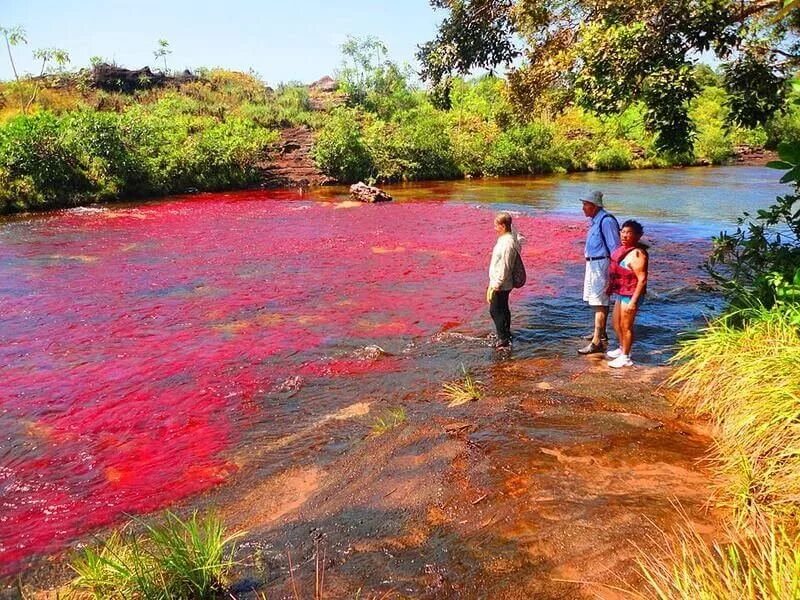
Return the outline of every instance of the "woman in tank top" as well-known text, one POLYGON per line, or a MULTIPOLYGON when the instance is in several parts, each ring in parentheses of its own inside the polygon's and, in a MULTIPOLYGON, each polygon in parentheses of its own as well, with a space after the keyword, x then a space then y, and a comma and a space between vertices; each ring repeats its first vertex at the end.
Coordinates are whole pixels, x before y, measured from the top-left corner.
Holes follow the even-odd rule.
POLYGON ((607 358, 612 359, 608 364, 613 368, 629 367, 633 365, 630 355, 632 344, 634 339, 633 328, 636 315, 645 295, 648 275, 648 261, 647 246, 639 242, 644 232, 642 225, 635 220, 628 220, 622 224, 620 235, 621 246, 612 253, 609 270, 609 292, 615 300, 612 318, 612 324, 619 343, 619 348, 606 353, 607 358))

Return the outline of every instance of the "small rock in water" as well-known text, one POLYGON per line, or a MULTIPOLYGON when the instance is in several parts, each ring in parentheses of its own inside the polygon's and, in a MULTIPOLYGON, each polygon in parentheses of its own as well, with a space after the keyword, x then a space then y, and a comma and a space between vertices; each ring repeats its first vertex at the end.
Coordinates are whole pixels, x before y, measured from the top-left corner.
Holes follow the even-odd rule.
POLYGON ((304 382, 302 377, 297 375, 289 377, 274 388, 274 391, 283 393, 284 392, 290 392, 293 394, 300 390, 304 382))
POLYGON ((355 351, 354 353, 355 357, 361 360, 376 360, 381 357, 391 355, 378 345, 369 345, 355 351))
POLYGON ((371 203, 390 201, 392 201, 392 197, 387 193, 379 188, 367 185, 363 182, 359 182, 350 186, 350 193, 351 197, 362 202, 371 203))

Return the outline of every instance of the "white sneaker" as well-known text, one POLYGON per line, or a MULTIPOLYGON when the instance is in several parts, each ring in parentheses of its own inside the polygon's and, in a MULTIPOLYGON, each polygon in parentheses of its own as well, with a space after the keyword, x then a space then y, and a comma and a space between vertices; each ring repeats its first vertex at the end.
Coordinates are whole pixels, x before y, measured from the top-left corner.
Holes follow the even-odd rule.
POLYGON ((633 366, 633 362, 628 355, 621 354, 607 364, 612 368, 617 368, 628 367, 633 366))
POLYGON ((606 352, 605 357, 609 359, 614 359, 618 357, 622 354, 622 350, 621 348, 617 348, 617 349, 606 352))

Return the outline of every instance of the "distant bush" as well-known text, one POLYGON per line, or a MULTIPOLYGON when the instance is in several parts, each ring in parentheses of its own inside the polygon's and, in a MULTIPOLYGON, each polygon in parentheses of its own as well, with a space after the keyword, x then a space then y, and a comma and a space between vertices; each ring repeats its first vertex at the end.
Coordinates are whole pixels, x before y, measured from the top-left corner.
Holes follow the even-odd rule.
POLYGON ((632 155, 629 147, 623 143, 619 142, 614 142, 600 148, 593 154, 591 161, 595 169, 599 171, 610 170, 623 170, 630 169, 632 162, 632 155))
POLYGON ((357 109, 339 108, 334 110, 318 134, 312 153, 318 167, 326 174, 342 182, 352 182, 368 178, 372 175, 374 168, 373 160, 363 138, 360 121, 360 113, 357 109))
POLYGON ((694 145, 695 153, 698 158, 705 159, 713 164, 720 164, 724 162, 732 156, 734 152, 733 144, 729 135, 721 128, 706 128, 697 138, 694 145))
POLYGON ((450 178, 461 174, 454 160, 446 115, 429 105, 400 113, 394 122, 375 121, 366 131, 366 141, 376 168, 377 180, 386 181, 433 179, 450 178))
POLYGON ((0 189, 0 199, 5 210, 19 210, 29 208, 42 208, 50 204, 65 205, 79 202, 95 189, 82 166, 75 150, 66 143, 62 133, 60 120, 53 113, 44 112, 29 116, 17 116, 0 128, 0 171, 4 185, 0 189))
POLYGON ((553 145, 555 134, 552 126, 539 122, 513 126, 501 133, 494 142, 487 158, 485 170, 488 174, 497 175, 548 173, 560 166, 558 162, 558 154, 553 145))
POLYGON ((0 127, 0 210, 7 212, 75 205, 92 201, 106 201, 128 196, 154 195, 184 191, 189 188, 215 190, 240 187, 256 181, 254 166, 270 143, 277 139, 277 134, 245 118, 220 119, 201 114, 197 100, 167 93, 155 103, 134 105, 121 113, 80 110, 59 117, 47 112, 15 117, 0 127))

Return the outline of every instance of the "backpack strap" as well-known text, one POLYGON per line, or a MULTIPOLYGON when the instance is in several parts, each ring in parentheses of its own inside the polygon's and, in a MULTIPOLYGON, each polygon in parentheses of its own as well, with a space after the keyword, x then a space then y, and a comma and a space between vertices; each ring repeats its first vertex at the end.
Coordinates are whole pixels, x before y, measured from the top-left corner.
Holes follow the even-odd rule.
POLYGON ((599 229, 601 237, 602 242, 606 252, 606 254, 610 259, 611 252, 607 243, 603 230, 602 226, 605 219, 610 217, 613 220, 619 230, 619 224, 615 217, 611 213, 607 213, 602 216, 599 226, 599 229))

